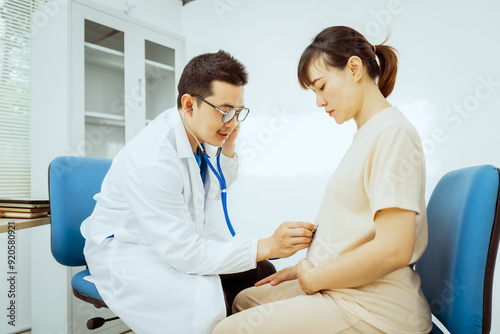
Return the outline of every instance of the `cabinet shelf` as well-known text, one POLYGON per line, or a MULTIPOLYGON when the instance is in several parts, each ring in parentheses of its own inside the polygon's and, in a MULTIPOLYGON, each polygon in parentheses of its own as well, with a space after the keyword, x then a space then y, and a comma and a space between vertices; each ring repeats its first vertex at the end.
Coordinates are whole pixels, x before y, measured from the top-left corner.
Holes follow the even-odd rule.
POLYGON ((110 54, 123 57, 124 56, 124 52, 122 52, 109 48, 105 47, 95 44, 87 42, 85 42, 84 45, 89 48, 97 50, 110 54))
POLYGON ((172 66, 161 63, 155 61, 149 60, 145 60, 145 64, 151 66, 160 68, 173 72, 175 71, 175 68, 172 66))
POLYGON ((123 72, 124 68, 124 53, 122 52, 111 49, 97 45, 91 43, 85 42, 85 60, 86 64, 104 69, 115 71, 123 72))
MULTIPOLYGON (((171 78, 174 78, 175 74, 175 70, 169 66, 153 62, 146 61, 145 69, 145 73, 146 79, 148 83, 154 86, 160 85, 171 78)), ((174 89, 175 91, 175 86, 174 89)), ((175 83, 175 79, 174 80, 175 83)))
POLYGON ((85 111, 85 119, 86 123, 91 124, 99 125, 103 124, 107 124, 115 126, 124 126, 125 124, 125 117, 123 116, 89 111, 85 111))

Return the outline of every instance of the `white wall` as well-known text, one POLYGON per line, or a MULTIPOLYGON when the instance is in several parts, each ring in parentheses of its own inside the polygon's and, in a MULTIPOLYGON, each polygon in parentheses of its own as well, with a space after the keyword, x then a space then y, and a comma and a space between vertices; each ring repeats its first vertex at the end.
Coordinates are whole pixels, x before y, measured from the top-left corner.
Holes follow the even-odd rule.
MULTIPOLYGON (((315 105, 314 94, 300 90, 296 77, 297 64, 303 50, 321 29, 334 25, 348 25, 364 33, 373 44, 380 44, 386 37, 385 22, 390 22, 392 33, 388 44, 398 48, 400 64, 396 88, 389 100, 393 104, 399 106, 419 130, 425 145, 428 175, 428 196, 441 176, 450 170, 478 164, 500 165, 499 142, 500 68, 497 60, 500 49, 498 42, 500 1, 411 1, 407 0, 347 1, 311 0, 307 1, 267 0, 197 0, 183 7, 183 32, 187 42, 187 59, 204 52, 213 52, 224 48, 247 65, 251 79, 246 89, 245 104, 251 108, 251 114, 242 126, 239 146, 242 163, 241 176, 229 193, 229 208, 233 223, 238 231, 259 237, 267 236, 284 220, 314 220, 326 181, 339 162, 350 143, 356 126, 352 123, 339 126, 315 105)), ((497 274, 494 297, 494 315, 500 312, 500 278, 497 274)), ((213 214, 220 229, 224 228, 220 208, 216 207, 213 214)), ((276 261, 278 269, 296 261, 303 253, 291 259, 276 261)), ((494 320, 492 333, 500 333, 500 322, 494 320)))

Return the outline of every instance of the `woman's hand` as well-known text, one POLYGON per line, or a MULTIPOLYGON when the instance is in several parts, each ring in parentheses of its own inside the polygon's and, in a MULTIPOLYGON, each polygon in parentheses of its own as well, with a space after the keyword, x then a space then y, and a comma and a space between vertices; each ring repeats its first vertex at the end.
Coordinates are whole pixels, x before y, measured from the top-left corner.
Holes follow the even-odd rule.
POLYGON ((297 266, 296 271, 297 278, 300 285, 302 289, 306 294, 310 295, 319 291, 313 287, 314 276, 316 269, 310 261, 306 259, 301 259, 297 266))
POLYGON ((283 222, 278 228, 271 237, 259 240, 258 245, 257 258, 257 262, 263 260, 271 258, 285 258, 294 254, 298 251, 309 247, 313 235, 312 231, 316 229, 316 225, 306 222, 283 222))
POLYGON ((269 283, 273 286, 274 286, 284 281, 296 279, 297 277, 297 266, 291 266, 293 267, 288 267, 281 270, 255 283, 255 286, 258 286, 269 283))

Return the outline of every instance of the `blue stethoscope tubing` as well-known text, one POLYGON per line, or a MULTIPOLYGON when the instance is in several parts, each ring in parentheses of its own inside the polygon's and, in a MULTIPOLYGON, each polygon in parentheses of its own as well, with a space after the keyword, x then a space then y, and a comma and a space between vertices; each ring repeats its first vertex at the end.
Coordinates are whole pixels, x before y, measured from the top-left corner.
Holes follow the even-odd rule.
MULTIPOLYGON (((220 161, 220 156, 223 147, 219 146, 216 154, 217 158, 217 163, 218 173, 210 161, 205 149, 200 143, 194 134, 185 122, 184 118, 185 114, 189 109, 184 111, 182 117, 182 121, 185 126, 195 139, 198 145, 200 151, 204 159, 214 174, 217 178, 219 182, 221 190, 221 200, 223 208, 225 218, 227 226, 233 238, 236 234, 235 231, 230 221, 227 208, 227 191, 226 182, 221 168, 220 161)), ((272 258, 269 260, 276 260, 280 258, 272 258)))
POLYGON ((227 188, 226 183, 221 167, 220 162, 221 148, 219 147, 217 154, 217 165, 218 173, 214 167, 211 163, 205 150, 202 155, 205 160, 215 176, 216 176, 219 182, 221 190, 221 200, 223 208, 225 218, 227 226, 233 238, 236 234, 234 229, 229 218, 227 207, 227 188))
MULTIPOLYGON (((220 164, 221 147, 219 147, 217 153, 217 162, 218 174, 214 167, 211 163, 207 154, 204 149, 202 155, 210 168, 214 174, 217 178, 219 182, 221 190, 221 199, 224 213, 227 226, 233 238, 236 234, 232 225, 229 218, 227 207, 227 189, 225 180, 220 164)), ((271 258, 268 260, 276 260, 280 258, 271 258)))
POLYGON ((200 151, 204 159, 214 174, 217 178, 219 182, 221 190, 221 200, 224 214, 227 226, 230 232, 233 237, 236 235, 235 231, 230 221, 227 208, 227 188, 225 179, 221 168, 220 161, 220 157, 222 148, 219 146, 216 154, 217 158, 218 173, 210 161, 205 149, 200 143, 197 138, 185 122, 184 117, 185 113, 192 108, 185 110, 182 116, 182 121, 185 126, 191 134, 195 139, 198 145, 200 151))

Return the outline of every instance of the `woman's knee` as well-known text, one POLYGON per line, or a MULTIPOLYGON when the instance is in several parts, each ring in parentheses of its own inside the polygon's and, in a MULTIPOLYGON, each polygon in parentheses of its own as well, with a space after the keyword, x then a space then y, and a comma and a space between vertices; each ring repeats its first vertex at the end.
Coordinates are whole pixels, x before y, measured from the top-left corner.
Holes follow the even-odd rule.
POLYGON ((252 291, 254 291, 256 287, 252 287, 244 290, 239 293, 235 298, 232 307, 232 314, 260 305, 253 296, 252 291))
POLYGON ((228 326, 226 326, 226 320, 230 318, 226 318, 218 323, 211 333, 212 334, 229 334, 230 332, 228 326))

